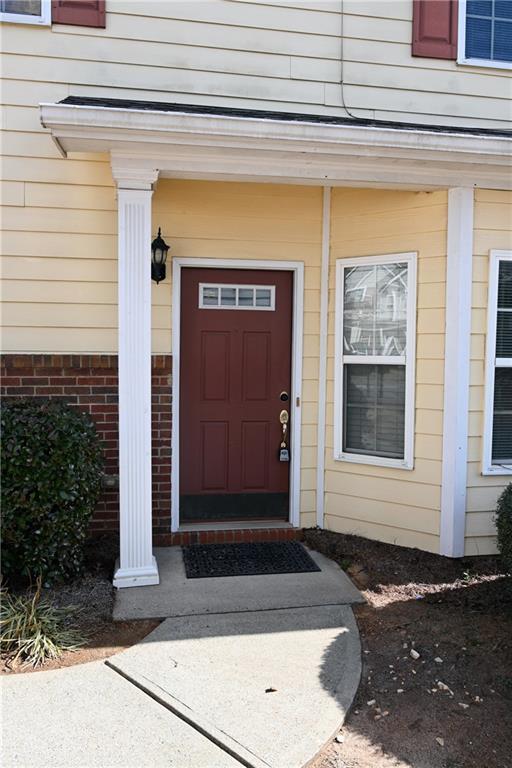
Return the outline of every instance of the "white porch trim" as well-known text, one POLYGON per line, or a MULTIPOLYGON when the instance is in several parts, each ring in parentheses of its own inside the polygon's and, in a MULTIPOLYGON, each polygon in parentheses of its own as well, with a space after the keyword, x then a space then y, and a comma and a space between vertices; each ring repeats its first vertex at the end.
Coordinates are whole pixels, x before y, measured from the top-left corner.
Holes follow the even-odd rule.
POLYGON ((478 186, 493 189, 512 189, 512 137, 491 134, 481 135, 452 130, 429 130, 424 127, 412 128, 323 123, 318 121, 274 119, 257 115, 245 117, 118 107, 64 104, 40 104, 41 121, 64 152, 107 152, 127 158, 134 171, 151 165, 168 177, 252 180, 284 183, 431 189, 464 186, 478 186))
POLYGON ((181 270, 186 267, 272 270, 293 272, 292 353, 292 374, 290 408, 293 433, 290 455, 290 508, 289 523, 296 528, 300 523, 301 422, 303 331, 304 291, 304 263, 292 261, 200 258, 174 258, 172 280, 172 358, 173 410, 171 484, 171 532, 181 531, 179 514, 180 498, 179 484, 180 472, 180 350, 181 328, 181 270))
POLYGON ((118 236, 119 404, 120 548, 120 557, 116 566, 113 583, 117 588, 159 584, 158 566, 152 552, 151 368, 151 210, 152 184, 158 175, 155 170, 138 179, 138 188, 133 189, 133 178, 115 175, 118 186, 118 236))
POLYGON ((473 232, 474 195, 473 189, 457 188, 449 190, 448 199, 445 358, 444 383, 443 447, 440 534, 440 554, 452 557, 464 556, 465 519, 466 513, 470 361, 473 232))
POLYGON ((319 368, 318 401, 317 450, 316 495, 316 525, 322 529, 324 524, 325 488, 325 449, 326 427, 327 367, 328 306, 329 294, 330 240, 331 206, 331 187, 324 187, 323 193, 322 242, 321 272, 320 285, 320 317, 319 340, 319 368))

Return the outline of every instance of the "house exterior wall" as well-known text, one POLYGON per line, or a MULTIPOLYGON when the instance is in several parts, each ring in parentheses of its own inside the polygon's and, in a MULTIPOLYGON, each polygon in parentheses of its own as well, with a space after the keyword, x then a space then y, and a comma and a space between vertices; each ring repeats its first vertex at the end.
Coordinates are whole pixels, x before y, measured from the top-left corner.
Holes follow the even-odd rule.
POLYGON ((510 475, 483 476, 482 471, 482 458, 483 454, 482 437, 484 428, 485 364, 487 329, 488 280, 489 274, 489 254, 491 250, 512 250, 512 193, 503 191, 475 190, 475 204, 471 344, 469 433, 468 450, 467 507, 465 539, 465 550, 468 555, 486 554, 495 551, 495 529, 493 517, 496 501, 506 484, 512 480, 510 475))
MULTIPOLYGON (((2 268, 2 349, 11 355, 117 355, 117 202, 108 156, 75 153, 64 159, 39 121, 38 102, 59 101, 69 95, 137 99, 455 125, 510 127, 510 71, 457 65, 454 61, 411 57, 412 0, 343 0, 334 0, 302 2, 237 2, 143 3, 107 1, 107 29, 2 24, 2 268)), ((438 552, 442 446, 447 194, 442 192, 336 189, 332 191, 329 309, 325 527, 438 552), (336 258, 418 251, 415 465, 412 471, 348 464, 333 460, 334 292, 336 258)), ((173 256, 293 260, 305 262, 301 526, 316 524, 316 474, 319 355, 322 192, 318 187, 167 180, 161 179, 153 196, 153 233, 160 226, 173 256)), ((468 555, 495 550, 491 509, 507 479, 480 475, 488 253, 490 248, 510 248, 510 193, 476 191, 474 277, 466 546, 468 555)), ((171 275, 163 284, 152 286, 152 353, 171 360, 171 275)))
POLYGON ((4 101, 9 106, 7 121, 8 131, 27 130, 26 137, 9 136, 5 139, 16 155, 21 147, 31 156, 45 159, 33 107, 40 101, 57 101, 68 95, 127 98, 344 115, 348 112, 359 117, 445 124, 502 126, 510 120, 510 71, 457 65, 454 61, 411 56, 413 0, 344 0, 256 2, 225 0, 190 2, 107 2, 106 29, 97 29, 60 25, 47 28, 4 23, 2 32, 4 101))
POLYGON ((335 189, 332 194, 329 311, 327 418, 326 423, 325 527, 335 531, 354 534, 439 553, 440 496, 441 492, 444 358, 447 198, 445 191, 430 193, 335 189), (414 466, 412 470, 398 469, 338 461, 333 459, 335 306, 335 268, 337 259, 411 252, 418 253, 416 341, 416 368, 414 466))

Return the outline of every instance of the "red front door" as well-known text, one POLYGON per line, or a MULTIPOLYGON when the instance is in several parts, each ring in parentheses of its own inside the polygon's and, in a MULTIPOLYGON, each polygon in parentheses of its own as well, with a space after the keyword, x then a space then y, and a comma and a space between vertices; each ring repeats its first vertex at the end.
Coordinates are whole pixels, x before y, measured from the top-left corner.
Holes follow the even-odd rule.
MULTIPOLYGON (((289 462, 281 461, 279 453, 282 436, 281 411, 290 412, 292 299, 293 277, 292 272, 187 268, 182 270, 181 301, 180 438, 180 518, 182 522, 221 520, 288 519, 289 462)), ((289 451, 290 426, 288 422, 286 445, 289 451)))

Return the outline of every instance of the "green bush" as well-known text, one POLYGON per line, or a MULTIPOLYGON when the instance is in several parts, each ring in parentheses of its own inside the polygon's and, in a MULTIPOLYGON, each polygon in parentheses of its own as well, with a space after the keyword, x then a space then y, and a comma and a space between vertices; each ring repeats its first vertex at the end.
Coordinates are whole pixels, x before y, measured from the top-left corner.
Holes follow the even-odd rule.
POLYGON ((512 574, 512 482, 505 489, 499 498, 497 503, 496 514, 496 521, 498 537, 498 547, 505 569, 508 573, 512 574))
POLYGON ((0 612, 0 641, 1 655, 12 663, 22 662, 36 666, 50 659, 58 658, 64 650, 75 650, 84 643, 84 639, 70 621, 70 614, 76 611, 73 607, 57 608, 47 598, 41 598, 41 581, 39 578, 35 594, 13 595, 2 589, 0 612))
POLYGON ((89 522, 100 492, 103 462, 101 445, 92 420, 89 416, 58 401, 16 400, 3 405, 1 421, 2 431, 1 464, 2 479, 1 500, 3 513, 2 528, 2 572, 7 577, 27 577, 33 580, 40 575, 46 584, 56 581, 75 577, 82 571, 83 547, 89 522))

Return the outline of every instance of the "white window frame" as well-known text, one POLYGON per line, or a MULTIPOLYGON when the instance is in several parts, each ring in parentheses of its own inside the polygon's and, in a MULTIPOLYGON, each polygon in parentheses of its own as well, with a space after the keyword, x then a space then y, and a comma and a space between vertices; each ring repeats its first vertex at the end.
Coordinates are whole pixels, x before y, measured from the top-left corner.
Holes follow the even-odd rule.
POLYGON ((457 57, 457 64, 461 65, 481 67, 504 69, 508 70, 512 69, 512 62, 508 62, 492 60, 472 58, 466 58, 465 54, 466 32, 467 4, 466 0, 459 0, 458 7, 458 34, 457 57))
POLYGON ((501 261, 512 261, 512 251, 498 250, 491 250, 489 254, 489 275, 488 296, 485 383, 484 406, 483 459, 482 475, 512 475, 512 465, 497 465, 492 463, 492 444, 495 372, 496 367, 512 367, 512 358, 496 358, 496 338, 499 265, 501 261))
POLYGON ((266 311, 275 311, 275 285, 267 285, 224 283, 216 283, 210 282, 208 283, 199 283, 198 308, 208 310, 266 311), (220 293, 223 288, 233 288, 237 291, 235 305, 209 304, 203 302, 203 288, 217 288, 219 291, 219 303, 220 301, 220 293), (238 293, 239 289, 251 289, 255 291, 259 289, 270 290, 270 306, 242 305, 238 304, 238 293))
POLYGON ((415 363, 416 331, 417 252, 412 252, 392 254, 336 260, 335 319, 334 434, 334 460, 361 464, 412 470, 414 466, 415 363), (366 265, 398 264, 407 262, 408 268, 406 350, 406 357, 390 356, 356 356, 343 354, 344 269, 366 265), (404 444, 404 458, 398 459, 355 453, 343 452, 343 432, 344 364, 358 364, 405 364, 406 379, 405 385, 404 444))
POLYGON ((51 25, 51 0, 41 0, 41 14, 37 16, 33 15, 11 13, 7 12, 0 12, 0 22, 5 22, 25 24, 36 25, 51 25))

